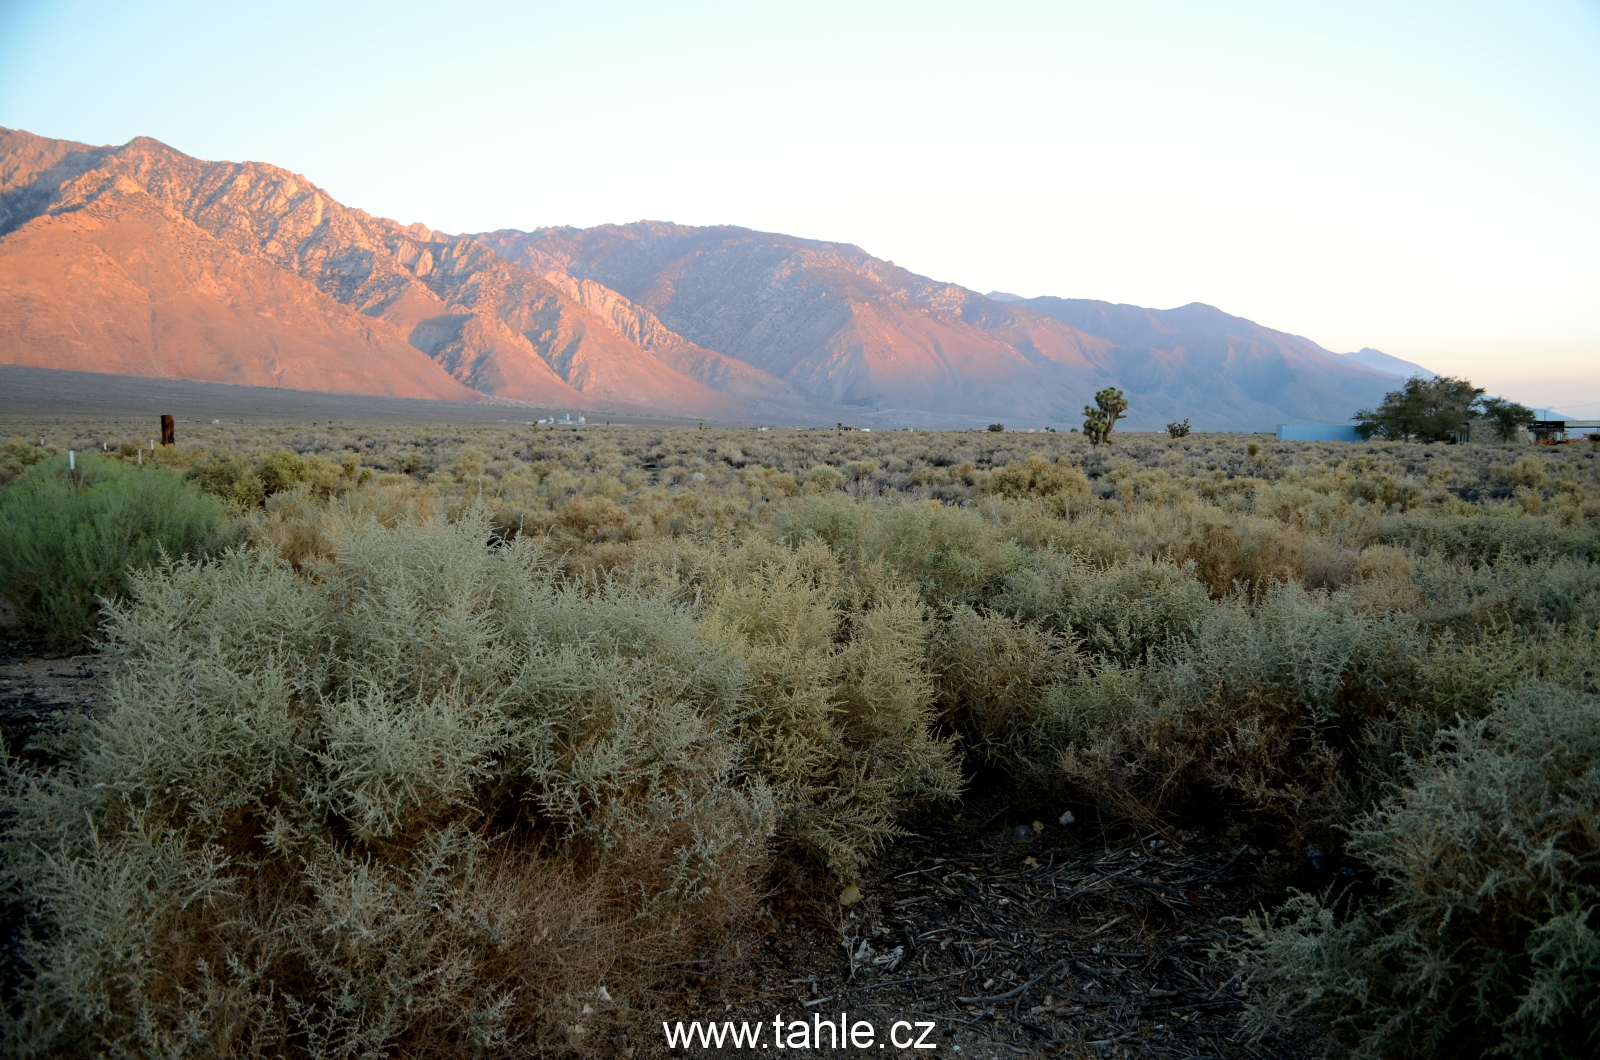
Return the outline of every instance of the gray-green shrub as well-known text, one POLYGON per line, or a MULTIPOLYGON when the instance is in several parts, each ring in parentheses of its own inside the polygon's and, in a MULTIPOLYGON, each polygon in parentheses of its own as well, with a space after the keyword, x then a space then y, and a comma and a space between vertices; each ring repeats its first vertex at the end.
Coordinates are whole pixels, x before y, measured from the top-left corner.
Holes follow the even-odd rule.
POLYGON ((1588 1058, 1600 1050, 1600 699, 1555 686, 1531 684, 1505 696, 1492 716, 1441 732, 1434 754, 1412 764, 1410 783, 1352 826, 1350 849, 1373 869, 1384 888, 1380 897, 1347 905, 1328 895, 1298 894, 1279 912, 1252 921, 1263 948, 1254 963, 1252 1019, 1260 1031, 1311 1018, 1321 1021, 1357 1057, 1507 1056, 1533 1058, 1588 1058))
POLYGON ((32 971, 9 1046, 23 1056, 343 1056, 568 1048, 601 1031, 609 1013, 584 1014, 601 986, 644 1003, 653 961, 682 959, 749 908, 775 814, 767 784, 744 768, 738 726, 747 708, 744 664, 701 637, 689 610, 656 595, 562 589, 531 542, 487 550, 487 522, 476 514, 453 524, 343 526, 333 560, 304 576, 270 555, 232 551, 213 564, 179 560, 131 577, 131 602, 109 614, 104 657, 114 668, 106 710, 80 720, 59 738, 68 759, 54 772, 9 774, 3 871, 38 925, 22 949, 32 971))
POLYGON ((1008 573, 999 592, 990 599, 993 607, 1025 621, 1039 624, 1076 639, 1084 651, 1130 665, 1145 661, 1153 649, 1175 640, 1187 639, 1198 621, 1211 610, 1209 595, 1191 563, 1183 565, 1136 555, 1107 564, 1089 563, 1076 554, 1038 553, 1033 563, 1008 573))
MULTIPOLYGON (((780 848, 848 879, 891 836, 907 807, 957 788, 960 756, 1039 795, 1096 803, 1107 826, 1198 812, 1271 848, 1299 835, 1338 851, 1345 824, 1439 764, 1434 739, 1464 719, 1482 719, 1532 679, 1595 695, 1600 576, 1594 546, 1600 499, 1592 448, 1261 442, 1240 436, 1125 437, 1112 452, 1072 435, 628 429, 533 431, 517 427, 193 425, 197 448, 162 447, 158 459, 244 506, 277 490, 234 527, 314 583, 351 553, 350 529, 372 519, 400 529, 483 503, 497 520, 472 555, 520 536, 548 543, 559 628, 592 632, 546 640, 544 698, 602 718, 579 745, 601 755, 632 710, 593 707, 642 682, 631 626, 585 626, 614 604, 709 651, 704 667, 677 653, 663 671, 729 682, 728 706, 702 715, 735 762, 724 786, 681 780, 687 806, 766 789, 780 848), (393 472, 365 485, 366 467, 393 472)), ((533 808, 475 854, 477 868, 432 891, 398 883, 360 924, 366 956, 305 950, 295 959, 339 998, 401 996, 420 1019, 403 1041, 463 1041, 455 1013, 499 1011, 460 992, 400 988, 415 946, 394 931, 445 910, 469 931, 428 935, 443 981, 466 967, 479 984, 599 978, 623 950, 650 950, 617 924, 698 925, 715 934, 713 908, 737 908, 736 872, 692 908, 674 896, 676 837, 647 851, 628 844, 656 832, 615 807, 674 804, 630 766, 568 783, 557 772, 506 780, 500 723, 447 691, 403 694, 412 658, 450 671, 454 641, 402 617, 386 627, 404 657, 371 666, 382 677, 332 693, 315 762, 341 794, 323 804, 348 841, 319 880, 359 879, 350 850, 412 850, 420 829, 458 828, 519 783, 533 808), (546 950, 587 964, 551 965, 546 950)), ((576 1015, 560 993, 531 988, 527 1004, 471 1026, 525 1028, 542 1049, 574 1047, 576 1015)), ((204 1022, 234 995, 186 981, 189 1000, 170 1009, 204 1022)), ((28 440, 0 453, 0 476, 47 451, 28 440)), ((329 641, 283 638, 285 657, 330 658, 329 641)), ((1461 977, 1493 977, 1496 966, 1461 950, 1461 977)), ((61 449, 92 444, 43 423, 36 432, 61 449)), ((1379 881, 1376 910, 1407 901, 1403 887, 1379 881)), ((496 672, 465 667, 469 686, 498 688, 496 672)), ((305 1010, 326 1044, 341 1024, 305 1010)), ((1464 1051, 1500 1033, 1483 1024, 1462 1039, 1464 1051)), ((1518 1032, 1554 1036, 1571 1028, 1557 1021, 1518 1032)), ((184 622, 159 645, 200 635, 184 622)), ((173 678, 179 699, 204 683, 173 678)), ((414 862, 374 860, 385 874, 414 862)), ((665 710, 674 733, 694 728, 665 710)))
POLYGON ((933 684, 925 668, 925 644, 929 631, 915 593, 875 566, 851 567, 832 549, 809 537, 795 547, 754 538, 736 545, 724 541, 705 547, 683 546, 648 572, 670 586, 679 599, 698 602, 704 635, 745 665, 752 705, 739 730, 749 750, 751 768, 771 787, 778 807, 777 835, 789 851, 845 879, 854 879, 873 852, 899 832, 895 821, 915 804, 956 794, 962 785, 952 744, 934 736, 933 684))

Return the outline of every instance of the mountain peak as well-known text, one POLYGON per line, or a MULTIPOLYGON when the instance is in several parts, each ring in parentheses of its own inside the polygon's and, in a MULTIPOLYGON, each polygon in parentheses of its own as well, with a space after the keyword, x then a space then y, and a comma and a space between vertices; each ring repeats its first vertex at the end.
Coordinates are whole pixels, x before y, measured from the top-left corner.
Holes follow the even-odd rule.
POLYGON ((1163 311, 1102 301, 977 292, 912 272, 855 245, 724 225, 696 226, 646 219, 624 224, 446 235, 421 222, 402 224, 338 202, 307 178, 263 162, 203 162, 146 136, 119 147, 94 147, 0 129, 0 361, 354 392, 506 399, 566 407, 632 409, 717 418, 828 422, 849 418, 843 407, 931 427, 1006 422, 1070 426, 1096 391, 1113 384, 1128 393, 1134 428, 1187 418, 1205 428, 1255 429, 1286 419, 1338 420, 1378 401, 1397 376, 1426 370, 1369 349, 1344 356, 1201 302, 1163 311))
POLYGON ((1403 379, 1419 376, 1424 379, 1432 379, 1436 377, 1435 373, 1418 364, 1393 356, 1372 348, 1365 347, 1358 351, 1341 355, 1342 358, 1370 369, 1396 378, 1403 379))

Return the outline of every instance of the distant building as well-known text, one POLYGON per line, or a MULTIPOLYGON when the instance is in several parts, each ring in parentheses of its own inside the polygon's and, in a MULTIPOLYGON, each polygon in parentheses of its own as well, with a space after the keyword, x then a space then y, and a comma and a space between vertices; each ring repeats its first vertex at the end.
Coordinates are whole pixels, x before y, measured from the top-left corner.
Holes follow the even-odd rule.
POLYGON ((1556 444, 1568 440, 1571 433, 1582 434, 1586 432, 1600 430, 1600 420, 1555 419, 1550 418, 1548 409, 1544 417, 1528 425, 1528 429, 1537 444, 1556 444))
POLYGON ((1311 424, 1277 424, 1275 437, 1279 440, 1314 441, 1345 441, 1354 442, 1363 440, 1354 425, 1311 424))

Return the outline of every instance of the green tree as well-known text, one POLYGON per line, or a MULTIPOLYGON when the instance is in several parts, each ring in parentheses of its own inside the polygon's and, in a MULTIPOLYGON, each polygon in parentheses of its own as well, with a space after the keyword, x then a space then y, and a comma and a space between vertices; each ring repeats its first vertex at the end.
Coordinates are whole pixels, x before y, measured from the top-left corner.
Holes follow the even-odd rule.
POLYGON ((1085 421, 1083 431, 1093 444, 1110 443, 1115 424, 1129 408, 1128 402, 1120 388, 1108 387, 1095 394, 1096 406, 1084 406, 1085 421))
POLYGON ((1415 376, 1405 381, 1403 389, 1387 394, 1377 410, 1361 410, 1355 415, 1363 439, 1379 436, 1389 440, 1415 439, 1429 442, 1454 440, 1466 433, 1476 403, 1484 391, 1463 378, 1441 376, 1428 380, 1415 376))
POLYGON ((1515 439, 1519 431, 1535 421, 1536 415, 1530 408, 1501 397, 1486 397, 1480 399, 1479 406, 1483 416, 1489 423, 1499 441, 1509 442, 1515 439))

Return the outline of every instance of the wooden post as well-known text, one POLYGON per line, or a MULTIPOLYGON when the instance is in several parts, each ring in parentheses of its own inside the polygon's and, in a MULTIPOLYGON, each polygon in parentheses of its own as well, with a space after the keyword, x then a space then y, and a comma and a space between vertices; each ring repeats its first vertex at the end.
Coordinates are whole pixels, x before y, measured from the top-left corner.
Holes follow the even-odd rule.
POLYGON ((175 445, 175 420, 173 416, 168 414, 161 415, 161 445, 175 445))

